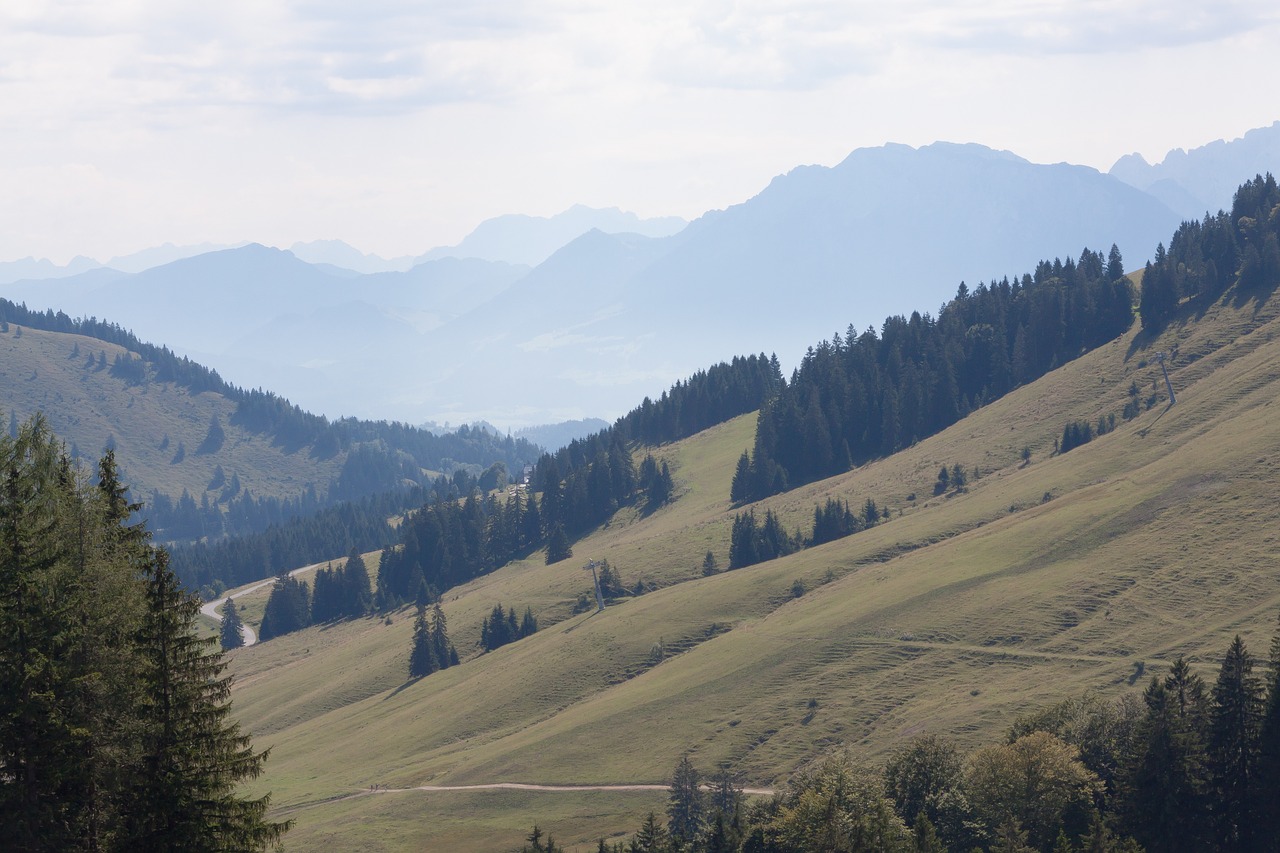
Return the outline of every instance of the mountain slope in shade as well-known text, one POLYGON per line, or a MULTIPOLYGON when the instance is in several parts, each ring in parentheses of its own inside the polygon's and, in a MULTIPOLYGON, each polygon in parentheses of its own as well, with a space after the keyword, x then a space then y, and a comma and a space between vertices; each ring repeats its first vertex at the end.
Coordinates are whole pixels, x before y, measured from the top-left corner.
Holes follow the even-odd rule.
POLYGON ((607 233, 632 233, 650 237, 668 236, 681 230, 688 223, 679 217, 640 218, 635 214, 614 208, 598 209, 576 205, 552 217, 540 217, 511 214, 489 219, 482 223, 456 246, 435 248, 421 256, 418 260, 429 260, 446 257, 475 258, 534 266, 543 262, 559 249, 591 230, 597 230, 607 233))
POLYGON ((1231 208, 1234 192, 1241 182, 1256 175, 1280 172, 1280 120, 1270 126, 1251 130, 1242 137, 1231 141, 1218 140, 1190 150, 1176 149, 1169 151, 1161 162, 1150 165, 1139 153, 1130 154, 1120 158, 1112 167, 1109 174, 1162 200, 1186 219, 1201 219, 1205 213, 1231 208))

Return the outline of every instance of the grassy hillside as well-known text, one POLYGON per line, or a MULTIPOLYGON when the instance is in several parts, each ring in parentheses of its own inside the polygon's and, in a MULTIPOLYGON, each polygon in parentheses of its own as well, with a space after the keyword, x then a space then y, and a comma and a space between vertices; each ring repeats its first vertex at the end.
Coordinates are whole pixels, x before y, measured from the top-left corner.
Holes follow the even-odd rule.
POLYGON ((287 844, 294 849, 501 849, 514 847, 535 817, 565 842, 588 844, 605 829, 628 829, 662 800, 649 794, 394 793, 343 800, 376 782, 396 787, 512 781, 548 783, 662 782, 685 751, 704 772, 725 763, 756 784, 777 783, 814 756, 842 743, 874 763, 912 734, 927 731, 956 735, 968 746, 992 740, 1023 710, 1088 690, 1112 697, 1143 687, 1138 671, 1158 674, 1181 653, 1209 676, 1234 632, 1261 652, 1280 609, 1275 485, 1280 465, 1280 420, 1271 406, 1280 394, 1280 301, 1221 303, 1152 341, 1131 333, 979 411, 945 432, 887 459, 761 502, 792 527, 809 527, 814 504, 836 495, 859 506, 868 496, 893 509, 893 519, 857 535, 772 562, 702 579, 701 556, 710 548, 724 566, 733 511, 726 497, 735 459, 751 443, 754 419, 748 415, 658 452, 672 463, 679 500, 649 517, 623 515, 576 546, 573 559, 548 568, 539 554, 449 593, 444 610, 464 664, 413 683, 405 680, 412 616, 409 610, 284 637, 234 654, 237 714, 272 756, 261 784, 298 823, 287 844), (1177 406, 1158 405, 1070 454, 1051 455, 1065 422, 1121 413, 1131 382, 1147 397, 1159 379, 1155 350, 1171 351, 1177 406), (588 558, 608 558, 628 584, 641 577, 663 588, 596 614, 569 615, 573 600, 590 585, 582 566, 588 558), (535 636, 485 655, 475 653, 481 619, 495 603, 533 608, 546 628, 535 636), (932 497, 938 467, 958 463, 982 471, 965 494, 932 497), (668 654, 660 663, 651 654, 659 642, 668 654))
MULTIPOLYGON (((259 496, 297 497, 311 483, 323 491, 340 470, 344 455, 321 459, 311 456, 306 448, 290 452, 273 443, 268 435, 249 433, 230 422, 236 404, 216 392, 193 393, 172 383, 129 384, 106 369, 85 366, 88 358, 103 353, 108 366, 125 348, 81 335, 36 330, 11 323, 7 332, 0 333, 0 407, 7 422, 11 414, 22 420, 42 410, 56 435, 95 464, 109 440, 113 439, 125 482, 130 484, 135 498, 147 498, 154 488, 176 498, 186 489, 199 503, 220 464, 228 478, 238 473, 242 486, 259 496), (197 453, 216 415, 227 436, 221 449, 214 453, 197 453), (186 450, 182 460, 175 462, 180 444, 186 450)), ((210 492, 210 500, 217 498, 218 490, 210 492)))

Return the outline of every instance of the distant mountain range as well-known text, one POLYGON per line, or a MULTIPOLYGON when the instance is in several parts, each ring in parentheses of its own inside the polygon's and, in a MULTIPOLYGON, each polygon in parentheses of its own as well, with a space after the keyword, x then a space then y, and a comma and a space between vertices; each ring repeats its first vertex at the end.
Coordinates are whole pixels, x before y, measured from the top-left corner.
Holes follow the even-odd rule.
POLYGON ((1121 158, 1112 166, 1109 174, 1158 198, 1186 219, 1200 219, 1207 213, 1230 208, 1234 191, 1243 180, 1280 169, 1280 120, 1270 126, 1249 131, 1242 138, 1231 141, 1218 140, 1192 150, 1172 149, 1161 162, 1151 165, 1137 152, 1121 158))
MULTIPOLYGON (((577 205, 550 218, 508 214, 484 221, 457 246, 434 248, 421 255, 386 258, 359 250, 338 239, 296 242, 288 249, 297 258, 336 276, 390 272, 406 272, 425 261, 451 258, 495 261, 516 265, 534 266, 575 238, 593 229, 609 233, 636 233, 652 237, 668 236, 687 226, 687 221, 678 217, 642 218, 615 208, 600 209, 577 205)), ((27 258, 0 263, 0 283, 67 277, 103 267, 122 272, 134 273, 215 251, 249 245, 245 244, 204 244, 179 246, 169 243, 101 262, 81 255, 62 266, 45 259, 27 258)))
POLYGON ((239 386, 267 388, 326 415, 463 422, 483 419, 507 427, 619 414, 692 372, 749 351, 776 352, 789 370, 809 345, 852 327, 878 326, 887 315, 944 302, 958 286, 1032 271, 1038 261, 1119 245, 1129 269, 1139 267, 1194 208, 1230 206, 1230 187, 1280 161, 1280 123, 1236 141, 1171 155, 1155 167, 1131 155, 1106 174, 1071 164, 1041 165, 984 146, 938 143, 917 149, 897 144, 857 150, 835 167, 799 166, 741 204, 708 213, 686 226, 678 219, 645 220, 619 211, 576 207, 550 218, 511 216, 489 220, 456 246, 386 261, 336 241, 296 244, 290 252, 253 244, 194 255, 135 273, 100 268, 0 286, 0 295, 37 307, 105 318, 205 363, 239 386))
POLYGON ((666 237, 679 232, 689 223, 680 217, 664 217, 645 219, 616 208, 596 209, 576 205, 554 217, 535 217, 523 215, 507 215, 484 221, 457 246, 434 248, 420 257, 420 261, 449 257, 474 258, 535 266, 543 262, 559 249, 585 233, 594 230, 612 234, 632 233, 648 237, 666 237))

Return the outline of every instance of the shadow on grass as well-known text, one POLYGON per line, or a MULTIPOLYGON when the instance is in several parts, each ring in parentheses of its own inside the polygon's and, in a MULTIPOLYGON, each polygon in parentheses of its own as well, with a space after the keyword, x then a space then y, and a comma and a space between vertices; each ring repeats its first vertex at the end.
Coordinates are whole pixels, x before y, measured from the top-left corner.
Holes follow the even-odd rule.
POLYGON ((1152 422, 1138 431, 1138 435, 1144 439, 1151 428, 1152 429, 1165 414, 1173 407, 1174 403, 1169 403, 1164 408, 1152 422))
POLYGON ((414 677, 409 679, 398 687, 385 697, 382 701, 387 701, 393 698, 403 691, 416 684, 428 676, 422 676, 420 677, 414 677))

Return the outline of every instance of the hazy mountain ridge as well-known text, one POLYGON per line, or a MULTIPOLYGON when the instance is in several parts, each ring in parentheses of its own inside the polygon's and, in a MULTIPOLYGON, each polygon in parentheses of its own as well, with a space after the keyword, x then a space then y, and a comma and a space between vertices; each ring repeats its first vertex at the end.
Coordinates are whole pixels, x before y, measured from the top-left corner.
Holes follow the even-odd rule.
MULTIPOLYGON (((1013 155, 977 146, 941 144, 920 149, 898 146, 858 150, 836 167, 806 166, 774 179, 762 193, 739 205, 706 214, 675 236, 656 240, 592 232, 565 246, 508 291, 440 332, 452 344, 434 358, 450 364, 460 387, 474 386, 481 376, 499 376, 496 396, 556 401, 592 399, 600 414, 612 414, 705 365, 763 346, 767 352, 798 353, 815 340, 880 321, 887 315, 942 303, 960 284, 1027 272, 1043 257, 1075 257, 1087 246, 1104 252, 1118 241, 1130 267, 1139 265, 1177 225, 1177 216, 1151 197, 1086 167, 1035 165, 1013 155)), ((464 408, 454 417, 508 420, 493 409, 464 408)), ((578 417, 585 413, 560 410, 555 417, 578 417)))
POLYGON ((1112 167, 1109 174, 1160 199, 1185 218, 1199 220, 1207 213, 1230 208, 1233 194, 1241 181, 1260 175, 1280 171, 1280 120, 1267 127, 1252 129, 1239 138, 1229 141, 1220 139, 1190 150, 1171 149, 1159 163, 1149 164, 1140 154, 1134 153, 1120 158, 1112 167))
POLYGON ((684 219, 677 217, 642 218, 633 213, 614 208, 599 209, 576 205, 552 217, 539 217, 520 214, 509 214, 484 221, 456 246, 434 248, 418 258, 419 261, 449 257, 474 258, 535 266, 542 263, 558 250, 591 230, 617 234, 637 234, 648 237, 665 237, 677 233, 688 224, 684 219))

